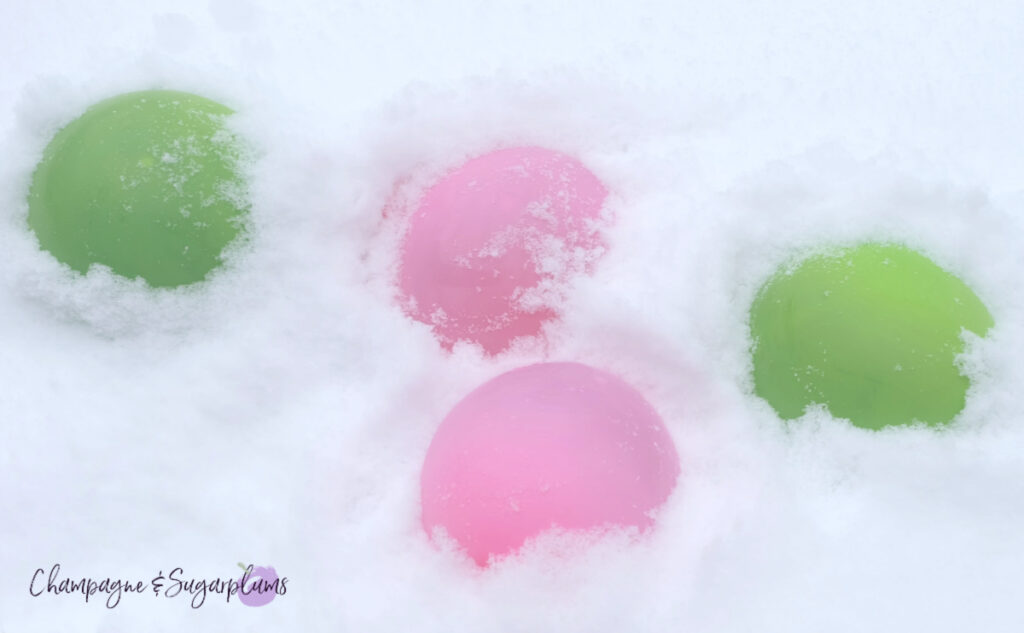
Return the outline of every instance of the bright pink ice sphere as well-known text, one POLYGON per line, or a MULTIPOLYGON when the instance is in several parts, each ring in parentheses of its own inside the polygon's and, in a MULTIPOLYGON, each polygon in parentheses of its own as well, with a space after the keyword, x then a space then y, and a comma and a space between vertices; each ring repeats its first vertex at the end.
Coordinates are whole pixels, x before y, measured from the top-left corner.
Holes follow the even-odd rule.
POLYGON ((421 473, 422 523, 429 535, 441 526, 479 564, 486 565, 490 557, 513 552, 527 540, 552 527, 586 529, 610 525, 646 528, 653 522, 649 513, 665 502, 675 485, 681 467, 674 444, 655 409, 634 389, 614 375, 577 363, 549 363, 532 365, 505 373, 474 390, 449 413, 433 438, 421 473))
POLYGON ((607 193, 601 182, 575 158, 536 146, 500 150, 473 159, 445 176, 426 191, 412 217, 402 248, 399 284, 409 315, 430 325, 446 347, 460 340, 477 342, 490 354, 501 352, 517 337, 536 335, 555 312, 537 292, 577 269, 586 269, 603 245, 596 225, 607 193))

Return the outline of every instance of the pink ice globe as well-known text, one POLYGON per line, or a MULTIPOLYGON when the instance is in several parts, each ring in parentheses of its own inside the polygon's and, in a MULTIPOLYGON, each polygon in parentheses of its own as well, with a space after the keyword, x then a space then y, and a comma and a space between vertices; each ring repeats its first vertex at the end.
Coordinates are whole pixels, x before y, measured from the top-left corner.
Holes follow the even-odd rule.
POLYGON ((544 323, 557 315, 551 299, 569 275, 587 270, 604 247, 597 226, 607 191, 595 175, 574 158, 561 153, 537 147, 503 149, 472 159, 442 178, 425 192, 412 216, 402 245, 399 284, 406 311, 414 318, 430 325, 446 348, 458 341, 478 342, 488 354, 502 352, 517 337, 538 335, 544 323))
POLYGON ((491 559, 517 550, 525 541, 551 528, 582 530, 611 526, 634 526, 643 530, 652 525, 651 512, 663 504, 674 488, 681 468, 674 444, 656 411, 636 390, 612 374, 577 363, 543 363, 512 370, 480 386, 461 401, 442 422, 429 448, 421 475, 422 523, 428 534, 436 535, 440 528, 482 566, 491 559))

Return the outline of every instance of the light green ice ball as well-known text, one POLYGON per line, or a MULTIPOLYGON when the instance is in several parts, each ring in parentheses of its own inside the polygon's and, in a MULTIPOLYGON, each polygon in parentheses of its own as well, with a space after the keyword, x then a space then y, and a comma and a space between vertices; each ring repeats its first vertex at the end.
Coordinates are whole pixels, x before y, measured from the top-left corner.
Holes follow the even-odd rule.
POLYGON ((963 330, 983 336, 994 323, 987 309, 967 285, 920 254, 901 246, 870 243, 804 259, 794 269, 780 270, 759 292, 750 310, 755 391, 785 419, 797 418, 812 404, 824 404, 834 416, 850 419, 854 425, 874 429, 917 421, 935 425, 948 422, 964 408, 969 381, 959 370, 955 359, 964 349, 963 330))
POLYGON ((43 248, 76 271, 85 273, 94 264, 104 264, 123 277, 141 277, 153 287, 172 287, 199 282, 221 263, 223 249, 239 235, 248 213, 245 182, 239 172, 240 142, 223 125, 231 109, 193 94, 169 91, 146 91, 119 95, 96 104, 57 133, 46 149, 34 174, 29 195, 28 222, 43 248))

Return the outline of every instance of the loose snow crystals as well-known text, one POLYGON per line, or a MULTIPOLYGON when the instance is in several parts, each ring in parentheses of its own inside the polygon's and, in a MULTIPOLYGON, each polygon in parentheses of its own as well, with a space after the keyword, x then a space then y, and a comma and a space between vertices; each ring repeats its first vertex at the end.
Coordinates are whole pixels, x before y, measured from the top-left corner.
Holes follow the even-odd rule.
POLYGON ((442 178, 423 193, 402 244, 399 283, 407 314, 431 326, 446 348, 461 340, 476 342, 492 355, 505 350, 517 337, 538 335, 545 322, 557 317, 556 307, 570 275, 586 272, 604 248, 597 226, 607 192, 603 184, 575 158, 536 146, 500 150, 472 159, 442 178))

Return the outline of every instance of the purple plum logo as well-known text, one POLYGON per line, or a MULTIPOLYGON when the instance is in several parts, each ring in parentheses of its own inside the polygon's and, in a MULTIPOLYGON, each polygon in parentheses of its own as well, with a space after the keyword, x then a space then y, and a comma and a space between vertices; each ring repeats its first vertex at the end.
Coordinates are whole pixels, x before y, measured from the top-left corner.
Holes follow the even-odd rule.
POLYGON ((269 603, 279 594, 284 595, 286 591, 285 583, 288 579, 279 579, 274 567, 263 567, 250 565, 246 566, 239 563, 239 567, 243 568, 243 574, 238 583, 238 597, 240 602, 248 606, 255 607, 263 606, 269 603))

